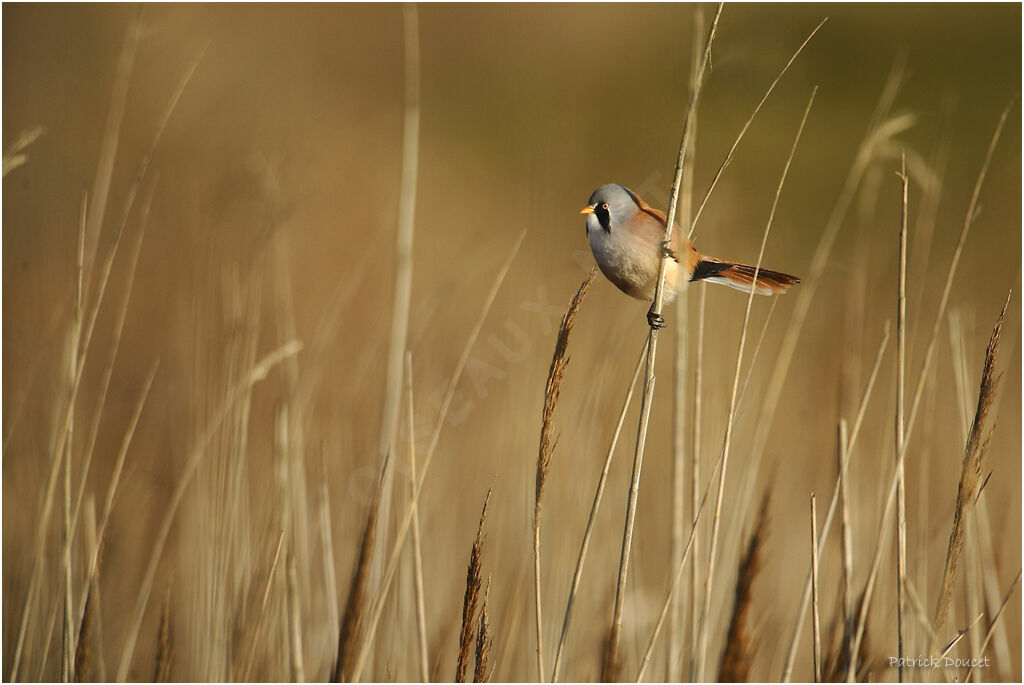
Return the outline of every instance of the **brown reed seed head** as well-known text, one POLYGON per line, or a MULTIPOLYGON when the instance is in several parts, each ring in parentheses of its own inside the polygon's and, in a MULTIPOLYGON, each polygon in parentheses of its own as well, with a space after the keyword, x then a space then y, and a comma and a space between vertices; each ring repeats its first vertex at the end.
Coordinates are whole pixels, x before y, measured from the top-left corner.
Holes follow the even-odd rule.
POLYGON ((493 645, 493 639, 490 633, 489 618, 487 608, 491 584, 491 580, 489 576, 481 608, 476 643, 476 656, 473 683, 485 683, 490 681, 490 674, 488 670, 491 650, 493 645))
POLYGON ((369 569, 375 546, 376 531, 381 499, 381 490, 379 482, 377 491, 369 509, 361 541, 359 553, 350 585, 344 613, 341 620, 335 665, 332 674, 332 682, 343 682, 348 680, 361 635, 366 612, 369 569))
POLYGON ((471 550, 470 560, 467 570, 467 576, 459 644, 459 650, 455 682, 465 682, 470 657, 473 652, 474 640, 476 633, 476 609, 479 599, 482 582, 481 566, 482 558, 483 528, 492 489, 488 489, 480 516, 476 537, 471 550))
POLYGON ((719 671, 719 682, 746 682, 749 678, 751 667, 756 650, 756 645, 747 625, 752 603, 752 591, 753 583, 761 567, 761 559, 768 532, 768 508, 771 494, 766 489, 756 521, 755 527, 738 567, 734 606, 726 641, 722 654, 719 671))
POLYGON ((996 373, 996 368, 1001 331, 1010 296, 1008 295, 1001 312, 994 326, 986 351, 976 412, 966 444, 954 512, 954 516, 933 627, 934 635, 930 652, 934 650, 937 642, 942 640, 941 633, 946 621, 958 564, 964 546, 967 514, 976 501, 981 483, 982 461, 989 447, 991 432, 988 428, 988 416, 997 391, 1001 375, 996 373))
POLYGON ((593 267, 588 276, 581 284, 562 319, 557 338, 554 352, 545 387, 545 394, 536 478, 536 492, 535 519, 539 519, 545 483, 554 446, 552 439, 553 415, 558 402, 561 384, 565 377, 569 360, 567 353, 569 335, 575 323, 576 316, 585 297, 597 273, 597 268, 593 267))

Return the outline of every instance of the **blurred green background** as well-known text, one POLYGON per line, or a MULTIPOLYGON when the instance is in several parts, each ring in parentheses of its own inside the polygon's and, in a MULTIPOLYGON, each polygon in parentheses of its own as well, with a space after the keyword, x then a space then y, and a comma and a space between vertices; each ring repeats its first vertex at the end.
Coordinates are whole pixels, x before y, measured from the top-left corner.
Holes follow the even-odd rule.
MULTIPOLYGON (((141 25, 99 251, 106 254, 138 169, 176 86, 192 62, 202 55, 156 149, 128 223, 132 237, 145 222, 145 235, 89 483, 101 498, 142 381, 157 358, 161 364, 129 458, 104 557, 104 652, 118 657, 153 533, 187 452, 227 387, 222 371, 241 332, 263 354, 293 336, 308 342, 298 365, 315 376, 303 460, 315 492, 321 444, 327 460, 339 588, 346 587, 376 465, 391 314, 403 115, 402 7, 398 5, 3 5, 3 145, 37 124, 46 131, 3 185, 4 662, 10 662, 59 403, 66 328, 72 305, 78 219, 83 193, 92 188, 120 52, 134 20, 141 25), (308 343, 321 321, 336 321, 328 346, 311 358, 308 343)), ((448 678, 468 550, 484 491, 495 486, 487 550, 497 592, 498 680, 532 678, 529 533, 537 436, 544 383, 560 314, 591 263, 579 210, 597 185, 621 182, 664 209, 685 112, 695 6, 670 4, 420 5, 422 114, 410 330, 418 436, 429 434, 439 400, 487 290, 522 228, 528 233, 474 350, 422 502, 432 650, 448 678)), ((1021 90, 1020 4, 806 4, 727 4, 721 20, 698 117, 694 188, 700 199, 764 90, 814 26, 828 17, 756 118, 697 224, 694 242, 704 254, 753 263, 783 165, 812 88, 819 89, 779 205, 763 263, 770 268, 804 275, 891 70, 905 64, 893 111, 913 113, 916 122, 866 172, 802 332, 756 483, 773 487, 771 546, 754 596, 761 647, 753 673, 777 680, 806 566, 806 498, 833 489, 836 421, 852 418, 886 320, 895 320, 900 149, 912 160, 908 382, 916 382, 954 244, 999 114, 1021 90), (933 220, 922 225, 924 165, 942 178, 933 220)), ((560 436, 550 479, 545 533, 548 635, 553 640, 600 463, 644 330, 645 307, 599 278, 583 306, 571 346, 572 361, 556 420, 560 436)), ((987 178, 949 303, 963 331, 972 412, 985 344, 1008 289, 1021 289, 1021 108, 1014 104, 987 178)), ((945 325, 907 468, 912 572, 929 615, 941 571, 963 446, 949 334, 945 325)), ((666 586, 671 507, 672 344, 694 322, 669 319, 640 502, 626 646, 628 664, 641 654, 666 586)), ((999 419, 988 460, 995 579, 1004 591, 1021 564, 1020 308, 1014 300, 1006 324, 999 419)), ((571 678, 593 679, 614 576, 632 436, 615 462, 571 647, 571 678)), ((852 473, 859 587, 875 542, 892 457, 893 349, 890 345, 852 473)), ((245 435, 253 568, 265 573, 267 539, 276 540, 272 473, 275 411, 288 393, 289 379, 277 373, 255 393, 245 435)), ((745 297, 714 287, 707 293, 703 477, 719 453, 745 297)), ((725 506, 733 511, 762 393, 796 298, 790 295, 774 309, 739 418, 725 506)), ((210 521, 181 513, 159 582, 200 596, 207 568, 180 543, 210 521)), ((307 676, 323 677, 334 656, 319 571, 312 570, 302 609, 309 626, 307 676)), ((225 677, 205 657, 201 613, 183 609, 173 620, 182 636, 173 673, 181 678, 225 677)), ((714 654, 727 624, 736 554, 751 521, 727 518, 721 580, 716 583, 714 654)), ((101 313, 79 409, 91 420, 116 317, 110 304, 101 313)), ((871 647, 879 657, 894 650, 891 574, 883 576, 871 647)), ((1012 661, 997 664, 997 677, 1020 679, 1020 594, 1005 612, 1012 661)), ((220 491, 215 478, 192 489, 184 511, 198 511, 220 491)), ((830 617, 839 576, 834 552, 825 562, 830 617)), ((112 303, 124 296, 127 271, 123 259, 113 269, 112 303)), ((32 633, 32 668, 56 663, 32 633)), ((397 654, 412 634, 392 626, 388 638, 397 654)), ((759 333, 771 302, 756 301, 752 324, 759 333)), ((973 604, 955 604, 953 626, 964 627, 973 604)), ((395 656, 396 678, 416 677, 411 665, 395 656)), ((159 602, 153 599, 143 631, 155 630, 159 602)), ((154 649, 148 637, 139 642, 137 664, 154 649)))

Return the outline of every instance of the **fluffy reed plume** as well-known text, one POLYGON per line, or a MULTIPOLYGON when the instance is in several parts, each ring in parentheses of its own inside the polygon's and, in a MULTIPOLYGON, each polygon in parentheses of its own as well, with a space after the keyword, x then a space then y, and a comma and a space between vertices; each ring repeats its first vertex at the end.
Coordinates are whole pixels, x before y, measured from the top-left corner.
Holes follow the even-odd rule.
POLYGON ((91 665, 91 653, 89 647, 92 637, 92 626, 95 615, 95 608, 92 598, 92 589, 90 588, 86 595, 83 619, 82 619, 75 644, 74 665, 73 671, 76 682, 88 682, 93 680, 91 665))
POLYGON ((753 583, 761 568, 762 554, 768 531, 768 509, 770 498, 769 491, 766 490, 756 520, 756 524, 738 566, 734 605, 726 640, 719 666, 719 682, 746 682, 749 678, 750 670, 756 650, 756 645, 748 625, 748 618, 751 612, 753 583))
POLYGON ((157 647, 153 677, 153 682, 168 682, 173 652, 170 629, 170 590, 169 588, 163 603, 157 639, 157 647))
POLYGON ((991 431, 988 426, 988 417, 1001 377, 995 370, 999 347, 999 342, 1006 311, 1010 298, 1009 294, 994 327, 986 351, 976 412, 966 444, 953 518, 953 526, 950 536, 933 626, 932 644, 929 651, 934 652, 947 618, 958 564, 964 547, 967 517, 976 502, 980 489, 983 459, 988 449, 991 437, 991 431))
POLYGON ((382 493, 381 480, 387 469, 388 458, 385 458, 376 490, 368 512, 362 536, 359 553, 349 587, 345 608, 340 625, 337 652, 331 678, 332 682, 348 682, 352 676, 352 666, 366 617, 367 601, 367 587, 371 562, 374 555, 378 520, 382 493))
POLYGON ((493 490, 489 489, 485 498, 481 513, 476 536, 471 551, 467 574, 463 608, 455 682, 465 682, 466 675, 474 644, 474 640, 477 636, 476 621, 476 609, 479 602, 482 583, 481 565, 482 557, 483 531, 488 505, 493 490))
POLYGON ((490 679, 489 664, 493 641, 490 631, 489 619, 487 607, 490 589, 490 578, 489 578, 481 608, 476 642, 475 665, 473 683, 487 683, 490 679))
POLYGON ((538 681, 544 682, 540 565, 540 527, 544 490, 554 444, 558 439, 552 439, 554 411, 558 402, 561 386, 568 368, 569 358, 567 354, 569 335, 575 323, 577 313, 597 273, 595 266, 579 287, 562 319, 546 384, 535 483, 535 506, 533 523, 534 543, 534 558, 537 666, 538 681))

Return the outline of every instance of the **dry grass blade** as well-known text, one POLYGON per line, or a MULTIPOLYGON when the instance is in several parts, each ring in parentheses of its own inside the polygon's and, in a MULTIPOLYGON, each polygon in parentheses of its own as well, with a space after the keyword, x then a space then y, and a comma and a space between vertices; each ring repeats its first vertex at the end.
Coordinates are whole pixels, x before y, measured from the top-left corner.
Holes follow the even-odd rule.
POLYGON ((953 522, 933 624, 934 636, 929 651, 934 652, 936 646, 935 641, 941 633, 946 621, 958 564, 964 546, 967 518, 976 501, 981 481, 982 461, 988 449, 991 436, 988 417, 1000 380, 995 368, 999 349, 999 342, 1005 315, 1010 299, 1009 294, 993 329, 986 351, 977 406, 964 454, 954 513, 953 522))
POLYGON ((465 682, 471 656, 473 652, 474 642, 478 632, 476 624, 476 608, 479 601, 482 587, 482 561, 483 529, 486 518, 487 510, 492 491, 489 489, 485 498, 480 517, 477 532, 471 549, 470 560, 468 564, 459 643, 459 650, 455 678, 455 682, 465 682))
POLYGON ((556 651, 552 675, 552 682, 557 682, 561 663, 561 658, 566 640, 573 608, 581 580, 584 564, 603 495, 612 460, 626 415, 645 359, 649 339, 645 336, 644 344, 639 357, 613 433, 598 482, 576 564, 564 615, 560 638, 556 651))
MULTIPOLYGON (((1006 593, 999 608, 993 617, 981 646, 980 651, 976 654, 979 658, 983 656, 992 637, 998 621, 1002 613, 1021 578, 1021 572, 1019 569, 1017 574, 1006 593)), ((964 678, 965 683, 970 682, 973 675, 974 667, 973 664, 967 672, 964 678)))
POLYGON ((533 538, 536 628, 537 669, 539 682, 544 681, 540 549, 540 529, 544 491, 552 454, 556 440, 552 439, 554 412, 558 402, 561 386, 568 368, 569 358, 567 352, 569 337, 580 307, 597 273, 595 266, 579 287, 562 319, 546 383, 535 482, 535 505, 533 521, 533 538))
POLYGON ((369 508, 361 539, 359 554, 356 560, 339 631, 337 652, 331 678, 332 682, 350 682, 353 657, 361 635, 365 621, 369 572, 375 549, 382 492, 381 482, 387 469, 388 458, 385 458, 372 501, 369 508))
POLYGON ((252 623, 251 634, 249 641, 249 648, 241 678, 241 682, 248 682, 258 642, 259 630, 268 605, 271 590, 284 540, 284 531, 282 528, 279 533, 273 560, 268 571, 261 602, 259 610, 252 623))
POLYGON ((749 680, 750 670, 755 652, 755 645, 750 632, 749 621, 751 614, 754 581, 761 568, 761 560, 767 537, 769 520, 768 515, 769 491, 765 491, 755 527, 739 563, 734 596, 734 604, 726 639, 720 661, 718 678, 720 682, 745 682, 749 680))
POLYGON ((483 601, 481 607, 476 642, 474 675, 473 682, 478 683, 484 683, 489 682, 491 673, 489 668, 490 656, 493 644, 493 640, 490 631, 489 618, 487 609, 491 583, 489 578, 483 601))

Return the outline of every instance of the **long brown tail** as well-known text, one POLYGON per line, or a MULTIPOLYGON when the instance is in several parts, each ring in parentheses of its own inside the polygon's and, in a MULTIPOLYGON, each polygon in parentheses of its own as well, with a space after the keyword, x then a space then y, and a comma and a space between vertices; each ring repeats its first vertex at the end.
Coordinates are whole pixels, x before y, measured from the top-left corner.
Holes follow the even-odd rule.
POLYGON ((753 290, 756 294, 767 295, 783 294, 793 285, 800 282, 799 278, 791 275, 762 268, 758 271, 754 266, 724 262, 711 258, 702 258, 695 267, 691 281, 705 280, 725 285, 749 293, 753 290), (757 275, 756 284, 754 279, 755 271, 757 275))

